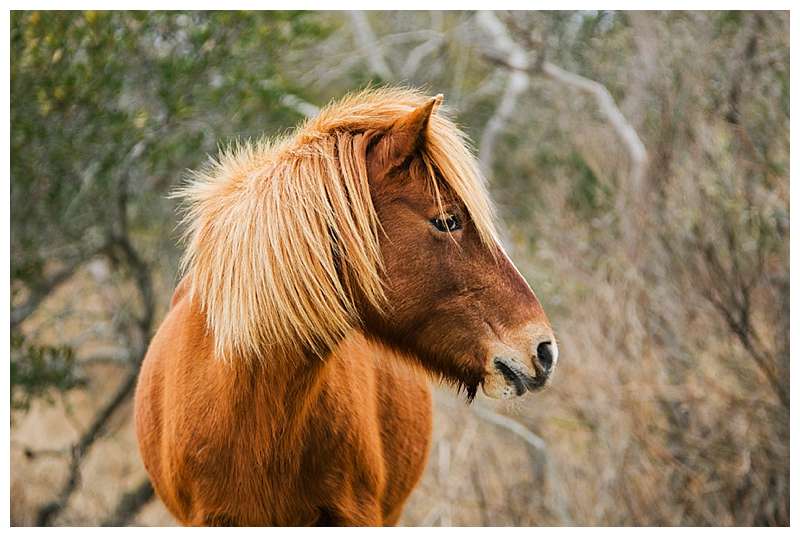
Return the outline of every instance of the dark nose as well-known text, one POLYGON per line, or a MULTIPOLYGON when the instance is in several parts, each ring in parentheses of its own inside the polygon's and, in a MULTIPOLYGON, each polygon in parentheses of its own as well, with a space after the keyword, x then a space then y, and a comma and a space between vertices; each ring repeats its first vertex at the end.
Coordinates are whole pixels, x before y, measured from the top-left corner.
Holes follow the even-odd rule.
POLYGON ((550 373, 553 367, 554 357, 552 343, 550 342, 541 342, 537 348, 537 361, 542 371, 545 375, 550 373))

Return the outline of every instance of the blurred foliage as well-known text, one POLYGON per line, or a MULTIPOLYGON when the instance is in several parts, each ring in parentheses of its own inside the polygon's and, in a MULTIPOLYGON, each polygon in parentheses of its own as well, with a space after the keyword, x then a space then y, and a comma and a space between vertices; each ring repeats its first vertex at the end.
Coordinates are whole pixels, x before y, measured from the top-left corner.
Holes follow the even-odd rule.
MULTIPOLYGON (((48 288, 50 274, 101 252, 123 220, 122 210, 131 216, 129 225, 137 236, 150 242, 148 253, 175 267, 175 234, 163 233, 174 228, 173 203, 164 196, 187 168, 197 168, 223 141, 260 135, 293 124, 302 116, 280 103, 283 95, 300 90, 282 76, 278 62, 283 49, 326 36, 327 29, 311 14, 299 12, 242 13, 238 12, 189 13, 105 12, 14 12, 11 21, 11 145, 12 305, 35 290, 48 288)), ((21 364, 28 355, 16 357, 21 364)))
POLYGON ((136 12, 13 12, 11 29, 12 173, 13 278, 28 282, 43 278, 48 260, 66 255, 78 256, 101 242, 119 212, 112 200, 121 183, 133 184, 135 226, 158 231, 168 226, 171 213, 153 206, 164 205, 163 195, 185 168, 196 167, 221 141, 237 136, 256 136, 273 125, 290 125, 298 120, 298 114, 280 104, 282 94, 296 89, 282 77, 275 61, 283 48, 325 35, 325 29, 305 13, 197 13, 175 14, 136 12))
POLYGON ((83 381, 75 374, 75 355, 73 349, 67 346, 36 345, 28 343, 21 334, 13 334, 11 340, 12 356, 10 366, 11 392, 11 410, 28 410, 33 399, 42 398, 50 403, 54 402, 54 393, 62 393, 83 385, 83 381))

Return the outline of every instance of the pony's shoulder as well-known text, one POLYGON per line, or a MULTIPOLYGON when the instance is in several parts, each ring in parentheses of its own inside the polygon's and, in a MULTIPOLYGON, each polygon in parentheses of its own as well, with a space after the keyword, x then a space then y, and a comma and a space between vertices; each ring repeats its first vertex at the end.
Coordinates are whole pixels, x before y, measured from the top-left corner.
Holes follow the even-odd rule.
POLYGON ((180 300, 188 293, 190 286, 189 278, 183 277, 179 282, 176 287, 173 293, 170 304, 170 309, 173 309, 180 300))

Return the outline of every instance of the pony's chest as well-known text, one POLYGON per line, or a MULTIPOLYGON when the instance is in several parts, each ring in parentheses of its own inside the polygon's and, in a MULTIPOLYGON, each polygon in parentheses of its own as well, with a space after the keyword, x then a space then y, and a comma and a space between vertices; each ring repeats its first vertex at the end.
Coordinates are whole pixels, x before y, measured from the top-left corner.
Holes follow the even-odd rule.
POLYGON ((228 505, 238 505, 237 521, 253 525, 289 525, 298 526, 316 524, 329 505, 350 502, 355 497, 378 497, 385 484, 385 462, 381 455, 379 438, 357 433, 352 429, 346 430, 320 420, 310 421, 306 433, 295 437, 288 433, 285 441, 262 445, 260 449, 246 448, 233 464, 236 483, 226 488, 236 491, 237 499, 228 505))

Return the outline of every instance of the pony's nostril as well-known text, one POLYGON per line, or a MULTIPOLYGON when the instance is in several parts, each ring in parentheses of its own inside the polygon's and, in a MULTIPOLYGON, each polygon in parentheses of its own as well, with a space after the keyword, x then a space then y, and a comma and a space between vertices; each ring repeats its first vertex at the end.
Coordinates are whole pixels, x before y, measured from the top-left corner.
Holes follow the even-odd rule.
POLYGON ((539 365, 540 365, 545 373, 549 373, 553 366, 553 348, 551 342, 543 342, 538 345, 537 350, 537 357, 539 365))

